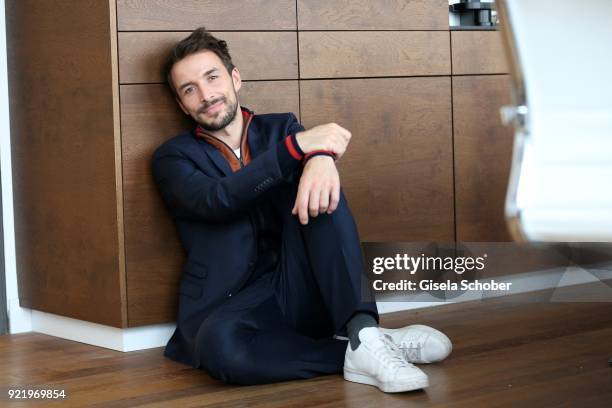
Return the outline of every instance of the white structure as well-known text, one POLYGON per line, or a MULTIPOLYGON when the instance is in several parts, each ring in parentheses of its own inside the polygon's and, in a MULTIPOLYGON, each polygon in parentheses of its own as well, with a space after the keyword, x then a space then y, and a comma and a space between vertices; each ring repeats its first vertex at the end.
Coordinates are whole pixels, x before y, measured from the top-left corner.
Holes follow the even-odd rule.
POLYGON ((498 4, 515 90, 515 106, 503 109, 502 114, 507 122, 514 122, 516 129, 514 156, 506 207, 510 228, 516 239, 543 241, 612 241, 612 82, 609 77, 612 72, 612 2, 608 0, 591 0, 583 3, 567 0, 499 0, 498 4))

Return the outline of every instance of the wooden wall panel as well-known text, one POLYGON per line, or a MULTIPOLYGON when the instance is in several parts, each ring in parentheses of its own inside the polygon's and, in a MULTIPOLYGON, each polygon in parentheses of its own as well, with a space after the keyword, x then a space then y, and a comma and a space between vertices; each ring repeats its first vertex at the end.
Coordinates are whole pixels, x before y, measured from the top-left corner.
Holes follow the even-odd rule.
POLYGON ((505 225, 504 205, 511 160, 513 141, 513 133, 511 128, 502 126, 499 113, 499 107, 510 103, 510 82, 508 76, 502 75, 492 76, 471 76, 453 77, 453 104, 455 159, 457 241, 511 241, 505 225))
MULTIPOLYGON (((176 304, 178 284, 184 258, 184 252, 178 240, 173 221, 163 205, 151 176, 150 160, 154 150, 166 140, 193 125, 189 118, 181 112, 166 85, 121 85, 121 114, 124 187, 125 237, 127 274, 128 323, 130 327, 172 321, 176 318, 176 304)), ((240 100, 244 105, 253 108, 257 113, 289 111, 298 112, 298 81, 274 81, 270 82, 247 82, 241 91, 240 100)))
POLYGON ((133 326, 172 321, 176 313, 176 290, 178 283, 178 276, 184 260, 184 252, 180 244, 172 218, 163 205, 152 179, 150 159, 155 149, 167 139, 192 126, 186 115, 179 110, 169 91, 162 85, 121 86, 122 151, 123 159, 125 231, 127 275, 128 324, 133 326))
POLYGON ((298 16, 298 29, 303 30, 437 30, 448 30, 448 0, 442 0, 349 0, 298 0, 297 4, 298 16))
POLYGON ((450 65, 450 53, 449 32, 388 32, 299 32, 300 78, 368 77, 429 75, 449 75, 451 70, 450 65))
MULTIPOLYGON (((238 67, 244 80, 287 79, 297 79, 298 73, 297 48, 297 35, 293 32, 232 32, 218 33, 211 33, 228 43, 234 64, 238 67)), ((119 34, 119 45, 120 83, 151 83, 164 82, 163 67, 170 49, 179 41, 187 37, 190 33, 180 32, 124 32, 119 34)))
POLYGON ((255 82, 244 82, 240 95, 241 104, 255 111, 255 113, 292 112, 299 118, 300 117, 298 81, 260 81, 255 82))
POLYGON ((9 89, 11 105, 11 135, 16 255, 21 306, 117 327, 122 327, 122 295, 120 266, 119 237, 115 164, 113 93, 113 62, 111 56, 111 15, 108 2, 92 0, 21 0, 6 2, 9 89))
POLYGON ((295 0, 243 0, 239 1, 195 0, 117 0, 117 10, 118 30, 123 31, 179 31, 192 30, 203 25, 210 30, 296 30, 296 11, 295 0))
POLYGON ((499 31, 451 31, 452 51, 452 70, 454 75, 469 74, 485 74, 508 73, 508 68, 506 61, 501 35, 499 31))
POLYGON ((394 79, 317 80, 301 82, 301 103, 303 124, 308 127, 333 121, 349 129, 354 134, 348 151, 339 163, 342 185, 358 224, 362 241, 410 241, 429 240, 452 241, 454 237, 450 78, 400 78, 394 79))

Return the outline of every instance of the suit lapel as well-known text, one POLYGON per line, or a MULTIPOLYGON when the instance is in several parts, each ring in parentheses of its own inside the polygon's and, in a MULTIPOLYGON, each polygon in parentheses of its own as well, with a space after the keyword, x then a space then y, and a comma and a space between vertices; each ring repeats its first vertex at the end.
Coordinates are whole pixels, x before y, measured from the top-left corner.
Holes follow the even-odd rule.
POLYGON ((211 160, 220 171, 226 176, 227 176, 233 173, 231 168, 229 164, 218 149, 213 146, 205 141, 201 141, 201 143, 204 147, 206 153, 211 160))
MULTIPOLYGON (((218 149, 209 143, 195 136, 195 128, 192 132, 193 139, 203 148, 207 155, 221 173, 225 176, 231 175, 233 172, 229 164, 218 149)), ((247 141, 251 153, 251 157, 254 158, 266 148, 264 141, 259 133, 255 124, 251 122, 247 130, 247 141)), ((253 112, 243 107, 243 110, 253 113, 253 112)))
POLYGON ((249 126, 247 135, 248 137, 248 142, 251 155, 251 159, 253 159, 259 155, 266 147, 263 139, 260 133, 257 128, 256 124, 252 121, 250 126, 249 126))
MULTIPOLYGON (((194 142, 197 147, 193 152, 200 152, 199 156, 203 150, 208 160, 203 157, 199 160, 197 160, 198 163, 207 161, 212 163, 222 174, 222 175, 227 176, 233 173, 229 164, 219 151, 219 150, 207 142, 195 136, 195 128, 191 132, 191 141, 194 142)), ((203 163, 199 165, 203 167, 203 163)), ((204 169, 208 166, 204 166, 203 169, 204 169)))

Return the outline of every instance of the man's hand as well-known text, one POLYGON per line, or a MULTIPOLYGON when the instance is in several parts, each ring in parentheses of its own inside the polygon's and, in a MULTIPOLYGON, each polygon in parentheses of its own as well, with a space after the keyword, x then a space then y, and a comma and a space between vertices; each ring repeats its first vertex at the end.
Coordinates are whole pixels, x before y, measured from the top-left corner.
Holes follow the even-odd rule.
POLYGON ((310 159, 305 166, 300 179, 295 203, 291 213, 298 216, 301 224, 306 225, 310 217, 315 217, 319 214, 325 213, 330 214, 336 210, 340 196, 340 184, 338 172, 332 158, 328 156, 317 156, 310 159))
POLYGON ((351 138, 351 132, 334 123, 329 123, 322 125, 316 126, 308 130, 297 133, 296 138, 298 144, 304 153, 308 153, 315 150, 325 150, 332 151, 339 158, 344 154, 351 138))

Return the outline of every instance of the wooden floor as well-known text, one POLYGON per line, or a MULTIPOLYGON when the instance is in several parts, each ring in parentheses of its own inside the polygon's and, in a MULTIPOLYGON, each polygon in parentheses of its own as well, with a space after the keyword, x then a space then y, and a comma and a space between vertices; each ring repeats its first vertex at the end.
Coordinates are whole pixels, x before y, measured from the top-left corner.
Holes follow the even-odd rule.
POLYGON ((439 364, 422 366, 431 379, 428 390, 399 394, 385 394, 372 387, 346 382, 339 375, 263 386, 240 387, 225 385, 210 378, 204 372, 164 359, 161 349, 121 353, 38 334, 0 335, 0 406, 13 407, 23 406, 186 407, 198 406, 291 407, 401 407, 612 407, 612 367, 608 366, 607 359, 612 356, 612 303, 563 303, 533 302, 531 295, 443 306, 431 309, 383 315, 384 326, 395 327, 416 322, 431 325, 446 332, 454 343, 455 348, 449 359, 439 364), (64 389, 69 397, 65 401, 23 404, 7 401, 6 389, 11 386, 64 389))

